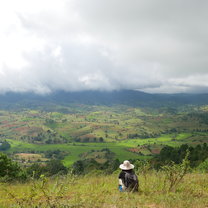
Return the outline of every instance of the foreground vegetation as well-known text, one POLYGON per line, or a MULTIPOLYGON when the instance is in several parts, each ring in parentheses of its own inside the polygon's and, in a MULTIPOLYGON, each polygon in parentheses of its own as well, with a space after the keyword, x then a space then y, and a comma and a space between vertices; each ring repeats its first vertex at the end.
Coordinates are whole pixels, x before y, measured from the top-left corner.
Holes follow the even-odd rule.
MULTIPOLYGON (((189 148, 182 145, 180 148, 170 149, 165 148, 156 159, 162 159, 163 163, 159 170, 153 169, 151 161, 144 161, 138 160, 134 161, 136 174, 139 176, 139 192, 135 193, 127 192, 118 192, 118 186, 119 162, 109 164, 105 162, 103 170, 99 164, 90 160, 86 163, 82 163, 84 169, 81 168, 79 161, 74 164, 71 169, 66 169, 60 162, 51 160, 46 166, 33 165, 24 170, 5 155, 1 153, 0 162, 0 178, 2 182, 0 185, 0 207, 5 208, 9 207, 24 208, 37 208, 81 207, 85 208, 116 207, 149 207, 180 208, 184 207, 203 208, 208 206, 208 159, 198 165, 195 169, 190 166, 193 162, 190 155, 196 155, 196 151, 200 150, 196 147, 192 154, 189 148), (174 152, 179 151, 187 150, 181 162, 177 163, 169 160, 174 152), (169 158, 163 157, 169 155, 169 158)), ((113 154, 108 150, 103 150, 102 154, 113 154)), ((201 149, 202 151, 206 150, 207 146, 201 149)), ((91 155, 88 153, 84 157, 91 155)))
POLYGON ((122 193, 117 190, 117 177, 118 173, 114 173, 113 175, 105 176, 95 173, 90 175, 77 177, 70 175, 48 179, 44 177, 38 180, 33 180, 25 184, 18 183, 12 184, 0 184, 0 207, 4 208, 15 207, 17 208, 22 207, 28 208, 43 207, 68 207, 99 208, 103 207, 110 208, 137 207, 162 208, 187 208, 185 207, 194 208, 203 208, 208 206, 208 179, 207 174, 197 173, 191 173, 186 175, 173 192, 168 191, 169 185, 165 172, 148 171, 147 173, 141 172, 139 174, 140 189, 139 193, 122 193))

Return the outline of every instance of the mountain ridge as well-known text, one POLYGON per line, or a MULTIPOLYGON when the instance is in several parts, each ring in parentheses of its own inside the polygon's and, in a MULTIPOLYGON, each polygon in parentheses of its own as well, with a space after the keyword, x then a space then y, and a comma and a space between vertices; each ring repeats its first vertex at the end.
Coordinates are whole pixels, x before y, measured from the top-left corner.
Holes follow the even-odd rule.
POLYGON ((27 107, 34 106, 43 105, 48 103, 53 104, 65 105, 74 104, 101 105, 106 105, 108 106, 121 104, 122 105, 127 105, 135 107, 139 106, 142 107, 146 106, 155 107, 159 107, 171 105, 204 105, 208 104, 208 94, 151 94, 139 91, 131 90, 122 90, 118 91, 87 91, 73 92, 57 91, 50 94, 44 95, 40 95, 33 93, 17 93, 11 92, 0 95, 0 108, 11 108, 15 106, 23 107, 23 106, 27 107))

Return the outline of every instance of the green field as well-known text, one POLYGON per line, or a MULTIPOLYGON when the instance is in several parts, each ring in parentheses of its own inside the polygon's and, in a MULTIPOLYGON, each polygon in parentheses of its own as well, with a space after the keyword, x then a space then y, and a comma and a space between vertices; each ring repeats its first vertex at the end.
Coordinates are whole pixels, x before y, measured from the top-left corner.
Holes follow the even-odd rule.
POLYGON ((189 107, 187 111, 181 111, 180 108, 174 113, 167 112, 167 109, 159 109, 136 108, 125 106, 112 106, 110 107, 104 106, 76 105, 65 107, 71 113, 62 113, 58 112, 60 107, 57 105, 57 111, 50 112, 41 110, 30 110, 26 109, 21 111, 0 111, 0 138, 2 141, 7 140, 12 147, 5 151, 11 155, 18 153, 26 153, 35 152, 43 154, 45 151, 58 149, 67 153, 63 161, 66 166, 70 166, 74 162, 80 159, 80 155, 91 150, 99 150, 107 148, 114 152, 114 157, 121 161, 125 159, 143 159, 148 158, 155 154, 159 153, 160 149, 165 145, 178 146, 184 143, 192 145, 201 144, 208 141, 208 126, 201 116, 207 109, 205 106, 197 109, 189 107), (191 114, 193 110, 196 114, 191 114))
POLYGON ((49 150, 57 150, 57 149, 68 152, 68 156, 65 157, 63 161, 66 166, 70 166, 74 162, 80 159, 80 155, 85 152, 92 150, 100 150, 104 148, 108 148, 115 153, 115 157, 122 161, 126 159, 145 159, 151 157, 150 155, 145 155, 141 156, 128 150, 128 149, 133 148, 144 145, 154 146, 155 142, 157 146, 161 145, 163 146, 165 145, 178 146, 182 144, 186 139, 190 137, 190 134, 186 133, 183 133, 176 136, 176 141, 172 141, 172 135, 166 135, 156 138, 141 139, 137 139, 125 140, 116 142, 96 143, 78 143, 56 144, 30 144, 25 142, 8 139, 8 140, 11 145, 11 149, 7 151, 8 153, 19 152, 31 152, 32 150, 37 151, 37 150, 43 152, 49 150))

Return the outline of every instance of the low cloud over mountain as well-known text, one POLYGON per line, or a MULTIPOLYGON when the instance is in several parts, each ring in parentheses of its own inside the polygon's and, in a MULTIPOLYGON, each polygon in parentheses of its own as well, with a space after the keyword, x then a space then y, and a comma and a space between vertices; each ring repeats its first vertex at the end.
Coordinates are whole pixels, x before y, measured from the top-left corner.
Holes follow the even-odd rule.
POLYGON ((134 0, 130 1, 110 0, 101 1, 93 0, 65 0, 61 1, 55 0, 18 0, 9 0, 0 2, 0 92, 14 91, 19 92, 31 91, 42 94, 57 90, 73 91, 94 90, 136 89, 148 92, 158 93, 195 92, 208 92, 208 52, 207 48, 208 42, 208 12, 208 2, 204 0, 199 1, 189 0, 180 1, 150 0, 134 0))

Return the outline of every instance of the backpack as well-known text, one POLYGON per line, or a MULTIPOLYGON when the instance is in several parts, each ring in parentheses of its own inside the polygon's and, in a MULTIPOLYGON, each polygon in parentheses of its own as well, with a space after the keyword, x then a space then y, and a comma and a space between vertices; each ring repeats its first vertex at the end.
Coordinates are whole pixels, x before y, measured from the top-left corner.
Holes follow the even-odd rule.
POLYGON ((130 173, 126 172, 125 175, 125 179, 124 184, 126 188, 130 191, 138 191, 138 188, 139 184, 137 175, 134 173, 130 173))

